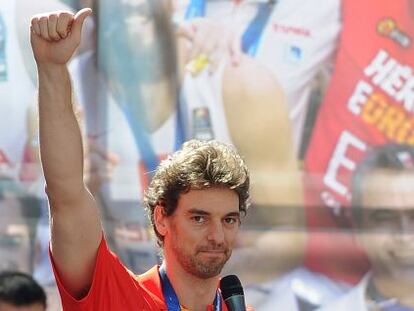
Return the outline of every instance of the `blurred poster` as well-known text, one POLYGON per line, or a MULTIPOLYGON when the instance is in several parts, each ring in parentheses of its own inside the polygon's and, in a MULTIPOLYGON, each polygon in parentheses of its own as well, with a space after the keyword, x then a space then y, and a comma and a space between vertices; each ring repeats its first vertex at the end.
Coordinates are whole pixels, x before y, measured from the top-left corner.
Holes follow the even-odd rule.
MULTIPOLYGON (((332 79, 319 112, 305 161, 306 178, 306 205, 310 208, 322 206, 325 212, 314 213, 309 208, 308 217, 308 224, 311 228, 348 228, 346 209, 341 208, 350 204, 350 180, 356 165, 371 147, 389 142, 414 144, 414 79, 413 68, 414 64, 412 39, 414 34, 414 13, 412 2, 408 1, 381 2, 381 6, 377 1, 345 1, 343 3, 343 29, 332 79)), ((367 264, 350 239, 344 239, 342 244, 329 238, 325 237, 310 239, 308 263, 317 270, 322 270, 333 276, 336 272, 343 257, 343 277, 351 281, 366 270, 367 264), (331 258, 335 258, 335 262, 328 263, 320 260, 318 255, 324 254, 331 258), (357 272, 353 275, 347 272, 346 265, 352 265, 357 272)))

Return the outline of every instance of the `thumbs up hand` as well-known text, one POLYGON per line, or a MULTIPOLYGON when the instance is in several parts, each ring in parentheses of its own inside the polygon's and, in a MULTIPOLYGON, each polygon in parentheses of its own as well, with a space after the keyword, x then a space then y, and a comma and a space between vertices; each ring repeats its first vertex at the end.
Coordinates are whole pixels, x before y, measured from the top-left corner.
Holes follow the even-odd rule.
POLYGON ((85 20, 92 12, 90 8, 85 8, 74 14, 65 11, 47 13, 34 16, 31 20, 31 43, 34 56, 38 65, 43 64, 50 64, 63 65, 67 63, 73 55, 81 40, 81 31, 85 20))

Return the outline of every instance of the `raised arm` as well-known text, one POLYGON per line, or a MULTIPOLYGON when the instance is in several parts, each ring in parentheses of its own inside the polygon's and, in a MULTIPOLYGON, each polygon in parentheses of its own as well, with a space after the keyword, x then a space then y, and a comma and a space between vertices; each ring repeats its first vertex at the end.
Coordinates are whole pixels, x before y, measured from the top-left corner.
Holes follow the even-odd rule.
POLYGON ((83 178, 83 151, 81 131, 72 106, 70 78, 67 67, 67 63, 74 53, 80 42, 82 25, 86 17, 91 13, 91 9, 83 9, 75 15, 68 12, 56 12, 33 16, 31 23, 31 43, 38 70, 39 96, 39 127, 41 160, 46 181, 46 191, 49 199, 51 218, 51 247, 53 258, 61 279, 69 293, 80 299, 90 287, 96 259, 97 250, 101 239, 102 231, 97 208, 93 198, 85 186, 83 178))

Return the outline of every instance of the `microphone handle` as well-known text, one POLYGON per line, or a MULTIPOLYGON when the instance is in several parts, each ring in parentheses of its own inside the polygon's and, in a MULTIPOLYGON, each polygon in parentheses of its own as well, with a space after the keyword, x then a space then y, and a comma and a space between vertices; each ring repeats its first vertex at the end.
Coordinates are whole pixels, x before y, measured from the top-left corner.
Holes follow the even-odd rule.
POLYGON ((231 296, 224 300, 229 311, 246 311, 246 307, 244 299, 244 295, 235 295, 231 296))

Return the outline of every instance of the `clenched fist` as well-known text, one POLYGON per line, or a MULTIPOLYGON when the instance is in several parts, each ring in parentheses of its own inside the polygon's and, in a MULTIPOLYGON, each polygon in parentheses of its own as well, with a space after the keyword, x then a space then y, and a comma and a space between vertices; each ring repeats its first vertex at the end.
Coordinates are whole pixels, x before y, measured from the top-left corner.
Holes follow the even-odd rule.
POLYGON ((79 45, 81 38, 81 32, 84 21, 92 12, 90 8, 85 8, 74 14, 65 11, 51 12, 34 16, 31 20, 31 43, 34 56, 38 65, 43 64, 50 64, 63 65, 67 63, 70 59, 79 45))

